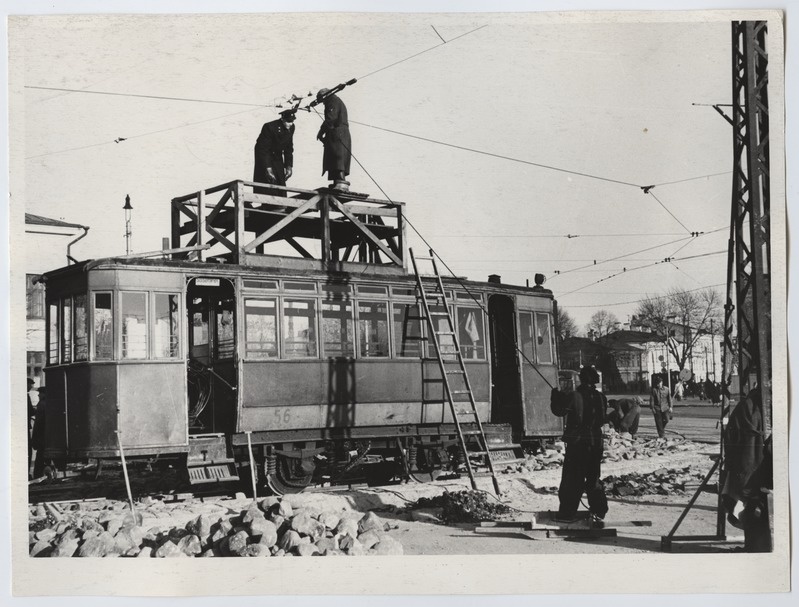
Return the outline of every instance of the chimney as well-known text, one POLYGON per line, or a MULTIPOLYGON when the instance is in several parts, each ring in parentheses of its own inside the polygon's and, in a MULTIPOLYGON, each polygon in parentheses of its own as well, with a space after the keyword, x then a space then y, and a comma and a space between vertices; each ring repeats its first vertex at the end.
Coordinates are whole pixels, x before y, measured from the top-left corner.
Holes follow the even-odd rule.
POLYGON ((492 274, 488 276, 488 282, 490 283, 501 284, 501 275, 492 274))

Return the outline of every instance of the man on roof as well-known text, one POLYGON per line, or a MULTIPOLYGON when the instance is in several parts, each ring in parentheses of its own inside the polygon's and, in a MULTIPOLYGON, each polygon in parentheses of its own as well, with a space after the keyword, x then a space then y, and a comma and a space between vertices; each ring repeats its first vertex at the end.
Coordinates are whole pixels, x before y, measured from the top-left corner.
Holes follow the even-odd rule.
MULTIPOLYGON (((257 183, 264 183, 285 186, 287 181, 292 176, 293 158, 293 136, 295 129, 294 122, 296 113, 294 109, 281 111, 279 119, 264 124, 254 148, 254 166, 253 181, 257 183)), ((255 188, 254 193, 259 194, 270 194, 276 196, 286 196, 286 191, 269 188, 255 188)))
POLYGON ((351 153, 351 139, 348 122, 347 108, 341 99, 326 88, 322 88, 317 94, 317 101, 324 104, 324 119, 316 138, 324 144, 323 165, 323 174, 327 172, 328 177, 333 183, 333 188, 347 191, 350 185, 346 178, 350 171, 351 153))

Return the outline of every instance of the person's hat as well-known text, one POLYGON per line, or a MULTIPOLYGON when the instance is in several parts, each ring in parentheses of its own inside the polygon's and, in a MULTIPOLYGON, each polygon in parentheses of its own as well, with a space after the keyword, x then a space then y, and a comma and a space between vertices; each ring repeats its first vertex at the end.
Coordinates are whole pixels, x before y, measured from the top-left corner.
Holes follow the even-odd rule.
POLYGON ((316 98, 319 100, 323 98, 329 93, 330 93, 330 89, 328 88, 323 88, 318 91, 316 98))
POLYGON ((292 108, 290 109, 284 110, 280 112, 280 115, 284 120, 289 121, 294 121, 296 117, 296 110, 292 108))
POLYGON ((597 371, 593 367, 585 366, 580 370, 579 376, 582 382, 590 384, 597 384, 599 381, 599 377, 597 371))

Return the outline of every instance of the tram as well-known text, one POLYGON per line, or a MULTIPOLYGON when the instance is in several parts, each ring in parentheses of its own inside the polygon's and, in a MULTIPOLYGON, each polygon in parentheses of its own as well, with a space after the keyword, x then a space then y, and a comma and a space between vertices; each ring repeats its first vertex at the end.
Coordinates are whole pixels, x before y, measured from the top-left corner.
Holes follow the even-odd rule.
POLYGON ((437 351, 420 312, 416 274, 407 270, 403 220, 404 204, 323 188, 318 190, 272 187, 266 194, 259 184, 237 181, 172 200, 172 248, 154 253, 84 261, 46 273, 47 342, 45 436, 44 456, 60 463, 109 458, 175 458, 184 465, 188 479, 195 484, 254 478, 280 494, 321 483, 382 482, 409 475, 427 479, 459 467, 455 425, 438 358, 451 356, 457 342, 469 377, 475 404, 496 461, 515 457, 523 443, 562 435, 562 420, 549 411, 549 392, 558 383, 554 294, 539 284, 533 287, 504 285, 495 277, 486 282, 444 277, 446 310, 457 327, 458 342, 442 340, 437 351))

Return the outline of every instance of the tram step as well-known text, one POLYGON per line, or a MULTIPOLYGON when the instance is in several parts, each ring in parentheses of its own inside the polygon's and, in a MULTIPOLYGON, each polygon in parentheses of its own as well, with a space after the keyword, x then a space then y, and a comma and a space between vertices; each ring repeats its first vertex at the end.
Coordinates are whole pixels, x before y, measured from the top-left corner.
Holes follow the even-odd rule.
POLYGON ((234 461, 230 460, 221 462, 205 462, 186 465, 187 466, 190 485, 235 481, 239 480, 234 461))

